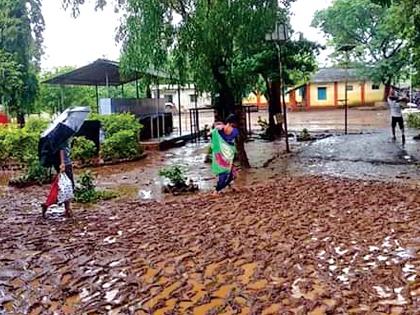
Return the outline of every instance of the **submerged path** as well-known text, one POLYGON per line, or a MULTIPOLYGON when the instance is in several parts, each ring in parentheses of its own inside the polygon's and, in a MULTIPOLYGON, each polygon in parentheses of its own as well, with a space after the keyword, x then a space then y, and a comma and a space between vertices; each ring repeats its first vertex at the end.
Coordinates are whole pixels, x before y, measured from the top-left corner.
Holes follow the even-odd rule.
POLYGON ((37 190, 3 195, 0 206, 0 314, 164 314, 415 314, 420 308, 420 196, 418 188, 391 183, 312 177, 277 178, 267 183, 242 188, 238 193, 229 193, 216 200, 205 194, 146 204, 135 201, 112 201, 90 208, 75 208, 75 221, 52 216, 47 220, 42 220, 34 201, 37 190))

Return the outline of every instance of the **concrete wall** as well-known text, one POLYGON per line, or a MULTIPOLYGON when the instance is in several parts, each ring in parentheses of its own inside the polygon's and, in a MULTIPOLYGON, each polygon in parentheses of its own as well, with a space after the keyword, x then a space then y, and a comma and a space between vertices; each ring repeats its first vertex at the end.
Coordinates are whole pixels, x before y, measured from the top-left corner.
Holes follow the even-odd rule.
MULTIPOLYGON (((345 95, 345 82, 338 82, 335 87, 335 83, 310 83, 310 106, 315 108, 340 106, 344 105, 345 95), (327 91, 327 100, 318 100, 318 87, 326 87, 327 91)), ((358 81, 352 81, 347 83, 348 86, 352 86, 353 89, 347 91, 348 99, 348 104, 351 106, 370 105, 383 100, 384 86, 380 84, 380 90, 374 90, 372 88, 373 82, 369 81, 368 82, 358 81)), ((297 103, 301 98, 299 97, 297 91, 296 96, 297 103)))
MULTIPOLYGON (((181 111, 187 111, 190 109, 195 107, 195 102, 191 98, 194 94, 194 87, 192 85, 181 87, 181 111)), ((159 93, 162 100, 166 96, 172 95, 173 102, 178 110, 179 103, 178 96, 178 87, 175 85, 159 85, 159 93)), ((198 94, 197 101, 197 107, 206 107, 211 105, 211 97, 209 93, 198 94)), ((156 88, 152 88, 152 97, 154 98, 156 94, 156 88)))

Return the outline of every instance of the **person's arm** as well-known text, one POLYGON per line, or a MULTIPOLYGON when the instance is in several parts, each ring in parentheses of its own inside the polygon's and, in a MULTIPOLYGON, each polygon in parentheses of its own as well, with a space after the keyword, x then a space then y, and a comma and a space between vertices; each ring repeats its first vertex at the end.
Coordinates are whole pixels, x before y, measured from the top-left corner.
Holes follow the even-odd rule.
POLYGON ((60 151, 60 170, 61 172, 65 172, 65 152, 62 148, 60 151))
POLYGON ((219 130, 223 129, 225 125, 224 124, 223 122, 215 122, 214 124, 214 128, 218 129, 219 130))

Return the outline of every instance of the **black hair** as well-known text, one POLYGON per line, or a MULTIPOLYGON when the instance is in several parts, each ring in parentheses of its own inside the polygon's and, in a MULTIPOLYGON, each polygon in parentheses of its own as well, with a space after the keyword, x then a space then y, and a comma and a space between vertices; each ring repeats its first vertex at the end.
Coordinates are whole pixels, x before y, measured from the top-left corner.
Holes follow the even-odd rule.
POLYGON ((227 124, 229 123, 233 124, 237 124, 237 119, 236 115, 232 114, 231 114, 225 119, 225 123, 227 124))

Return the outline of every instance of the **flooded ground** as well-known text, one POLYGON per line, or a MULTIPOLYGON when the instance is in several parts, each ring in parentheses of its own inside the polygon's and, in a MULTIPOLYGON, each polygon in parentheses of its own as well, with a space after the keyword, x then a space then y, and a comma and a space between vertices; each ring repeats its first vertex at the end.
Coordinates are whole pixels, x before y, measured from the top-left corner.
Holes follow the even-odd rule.
POLYGON ((290 314, 415 314, 420 308, 419 261, 420 237, 418 229, 420 201, 417 188, 397 184, 314 177, 287 177, 283 176, 215 199, 206 194, 148 203, 130 200, 106 202, 91 208, 75 208, 75 220, 65 220, 58 216, 43 221, 36 206, 34 191, 7 196, 9 202, 0 204, 0 313, 9 314, 290 314))
MULTIPOLYGON (((411 139, 415 131, 409 131, 406 146, 390 141, 389 130, 376 128, 361 134, 339 135, 308 143, 298 143, 291 139, 293 153, 285 155, 283 141, 267 143, 256 139, 246 144, 253 169, 242 171, 235 184, 239 191, 228 191, 217 199, 208 194, 215 184, 208 165, 203 162, 207 151, 208 143, 191 144, 164 152, 152 152, 142 161, 94 169, 99 187, 119 190, 121 198, 86 207, 74 205, 75 219, 64 219, 59 207, 49 212, 47 221, 41 218, 39 205, 48 191, 48 187, 33 187, 21 190, 0 186, 0 314, 313 314, 416 314, 420 308, 420 211, 419 144, 411 139), (162 181, 157 175, 160 168, 171 164, 182 165, 190 178, 200 184, 201 192, 196 195, 163 198, 160 189, 162 181)), ((5 182, 8 173, 0 181, 5 182)))

